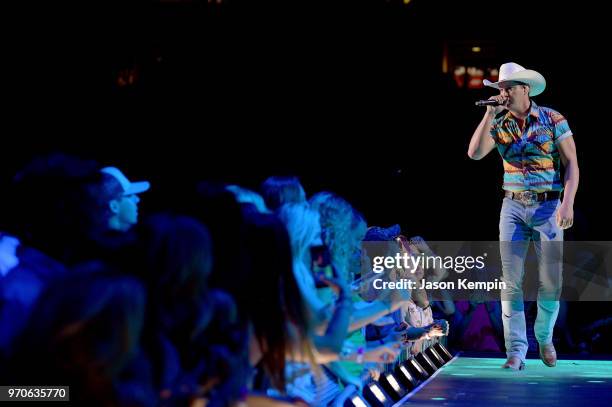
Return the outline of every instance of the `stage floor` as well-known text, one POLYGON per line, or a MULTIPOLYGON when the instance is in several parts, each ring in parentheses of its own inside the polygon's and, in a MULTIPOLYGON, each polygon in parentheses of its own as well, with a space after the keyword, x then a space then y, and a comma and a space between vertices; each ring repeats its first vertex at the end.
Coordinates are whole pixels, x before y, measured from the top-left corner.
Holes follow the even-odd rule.
POLYGON ((527 406, 531 407, 548 406, 579 406, 583 407, 612 406, 612 361, 559 360, 555 368, 546 367, 539 359, 527 359, 526 369, 522 371, 505 370, 500 367, 506 359, 478 358, 470 358, 458 357, 439 371, 435 377, 406 401, 397 405, 416 406, 442 405, 447 406, 527 406))

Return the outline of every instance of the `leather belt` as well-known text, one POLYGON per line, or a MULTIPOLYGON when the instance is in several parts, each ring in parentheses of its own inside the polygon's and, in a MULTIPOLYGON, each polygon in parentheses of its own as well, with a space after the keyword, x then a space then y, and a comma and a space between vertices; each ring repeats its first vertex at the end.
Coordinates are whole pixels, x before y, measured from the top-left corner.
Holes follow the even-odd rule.
POLYGON ((531 191, 523 191, 517 192, 505 191, 505 197, 506 197, 519 202, 525 205, 533 205, 537 203, 550 200, 559 199, 561 194, 559 191, 550 191, 538 193, 531 191))

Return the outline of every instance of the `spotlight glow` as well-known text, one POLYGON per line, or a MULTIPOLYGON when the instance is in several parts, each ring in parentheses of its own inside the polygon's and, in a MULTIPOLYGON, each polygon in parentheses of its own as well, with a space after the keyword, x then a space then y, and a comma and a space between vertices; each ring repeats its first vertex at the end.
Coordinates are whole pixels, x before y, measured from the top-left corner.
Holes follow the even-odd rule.
POLYGON ((386 398, 384 395, 376 385, 372 385, 371 384, 370 389, 379 401, 383 402, 387 399, 386 398))

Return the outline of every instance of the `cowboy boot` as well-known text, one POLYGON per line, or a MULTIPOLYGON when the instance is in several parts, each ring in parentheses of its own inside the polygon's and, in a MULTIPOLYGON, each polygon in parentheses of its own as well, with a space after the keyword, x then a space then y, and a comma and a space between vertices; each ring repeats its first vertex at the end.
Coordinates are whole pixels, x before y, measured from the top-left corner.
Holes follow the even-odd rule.
POLYGON ((556 352, 554 347, 552 343, 545 345, 539 345, 539 351, 540 357, 545 365, 552 367, 556 367, 557 357, 556 352))
POLYGON ((502 368, 506 369, 519 370, 524 370, 525 368, 525 363, 517 356, 509 356, 507 360, 502 366, 502 368))

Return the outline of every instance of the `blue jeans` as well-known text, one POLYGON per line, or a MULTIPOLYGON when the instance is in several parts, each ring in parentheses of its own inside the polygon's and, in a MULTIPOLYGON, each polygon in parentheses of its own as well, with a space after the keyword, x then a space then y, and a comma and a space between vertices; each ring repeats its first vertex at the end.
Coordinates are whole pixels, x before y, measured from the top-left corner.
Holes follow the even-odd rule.
POLYGON ((507 285, 507 289, 502 292, 502 317, 506 351, 508 356, 518 356, 521 360, 525 360, 528 348, 522 286, 525 269, 525 260, 530 242, 533 241, 538 259, 539 276, 537 314, 534 330, 537 341, 541 345, 552 343, 553 330, 558 313, 562 279, 562 252, 563 230, 557 225, 556 215, 561 202, 557 199, 526 205, 508 198, 504 198, 500 215, 500 246, 503 280, 507 285))

